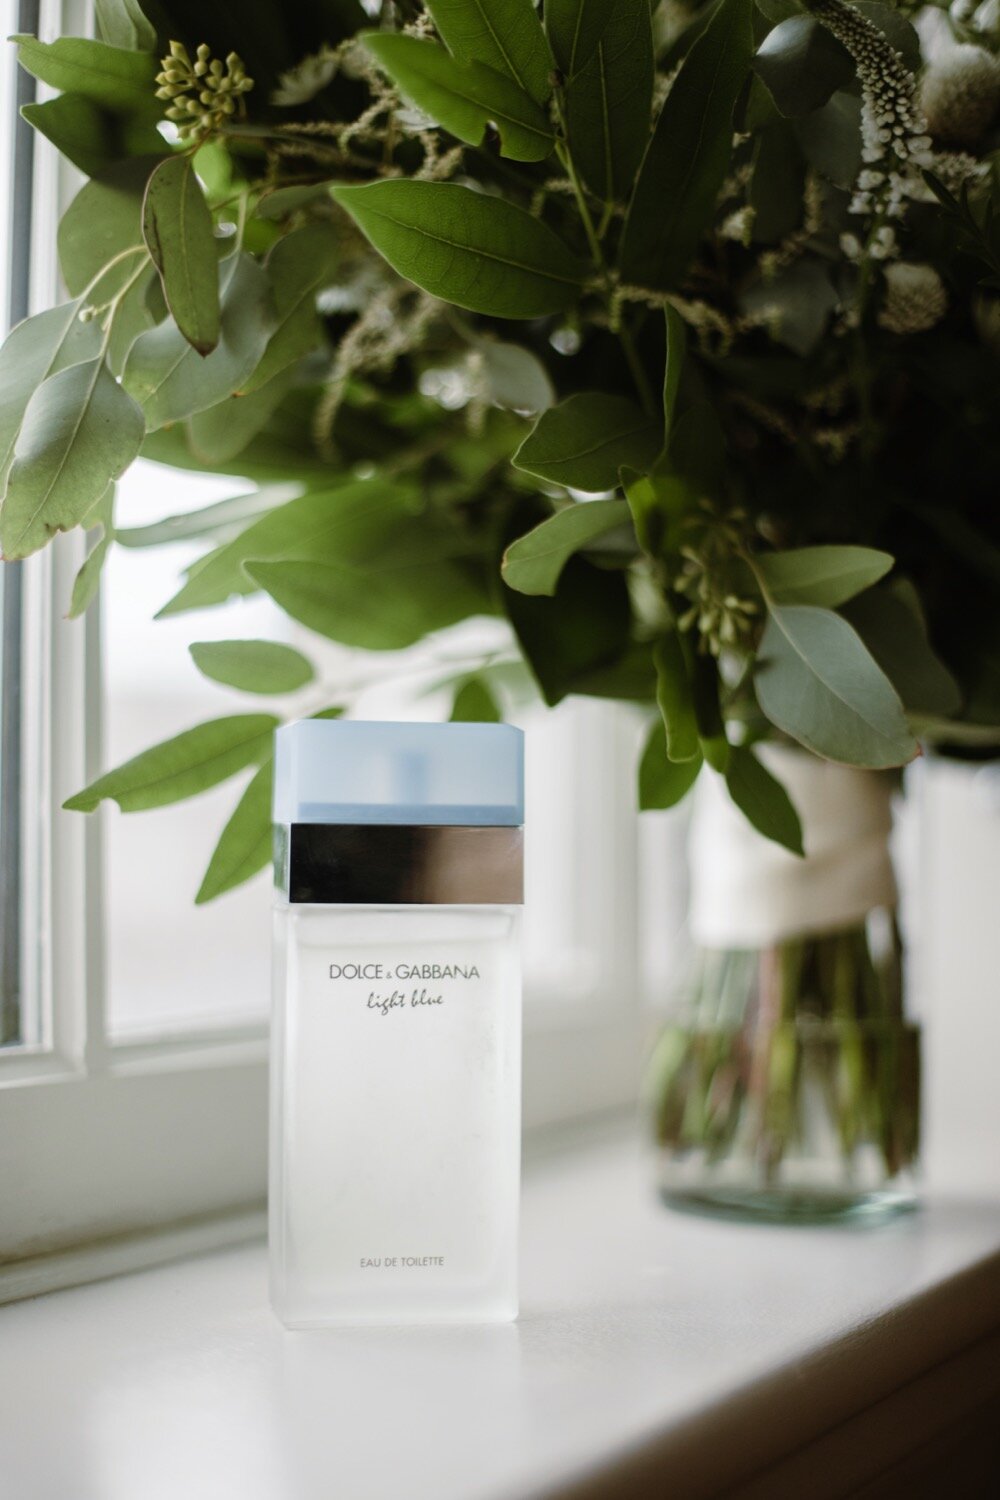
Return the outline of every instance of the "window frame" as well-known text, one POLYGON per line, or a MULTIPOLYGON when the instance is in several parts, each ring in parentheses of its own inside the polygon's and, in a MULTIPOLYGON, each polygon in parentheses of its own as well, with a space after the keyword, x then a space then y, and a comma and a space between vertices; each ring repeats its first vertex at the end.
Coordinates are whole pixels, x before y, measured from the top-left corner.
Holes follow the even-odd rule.
MULTIPOLYGON (((267 1026, 243 1024, 112 1042, 105 1021, 103 811, 87 817, 61 812, 62 802, 101 770, 101 599, 79 621, 66 621, 62 609, 87 548, 83 535, 74 532, 22 565, 24 598, 21 840, 25 858, 21 920, 24 985, 34 994, 41 1025, 38 1041, 0 1051, 0 1301, 261 1232, 266 1189, 267 1026)), ((563 869, 583 906, 583 929, 595 943, 596 977, 579 1007, 554 994, 531 995, 525 1012, 524 1119, 532 1133, 633 1106, 642 1036, 636 933, 637 818, 608 787, 623 788, 630 806, 638 730, 633 710, 594 714, 570 774, 589 860, 563 869)), ((53 234, 55 221, 81 180, 48 143, 35 136, 30 312, 48 305, 59 288, 53 234)), ((42 0, 40 35, 86 34, 90 7, 81 0, 42 0)))

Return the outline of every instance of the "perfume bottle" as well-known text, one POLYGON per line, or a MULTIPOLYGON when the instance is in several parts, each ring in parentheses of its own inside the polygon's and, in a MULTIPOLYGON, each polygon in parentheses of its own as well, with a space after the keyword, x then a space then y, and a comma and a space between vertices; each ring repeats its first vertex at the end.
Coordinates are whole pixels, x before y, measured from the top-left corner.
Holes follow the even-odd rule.
POLYGON ((520 907, 522 899, 523 735, 507 725, 363 722, 315 719, 292 723, 277 731, 274 791, 276 901, 275 905, 269 1211, 272 1303, 287 1326, 508 1321, 516 1317, 520 1133, 520 907))

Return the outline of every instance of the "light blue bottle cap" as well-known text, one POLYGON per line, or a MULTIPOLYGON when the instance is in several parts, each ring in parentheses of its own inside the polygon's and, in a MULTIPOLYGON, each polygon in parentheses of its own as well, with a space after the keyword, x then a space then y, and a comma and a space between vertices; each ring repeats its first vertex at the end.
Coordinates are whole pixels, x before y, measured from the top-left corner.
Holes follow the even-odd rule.
POLYGON ((522 826, 524 818, 523 732, 505 724, 393 722, 308 719, 287 724, 276 731, 274 787, 274 821, 280 824, 353 824, 522 826))

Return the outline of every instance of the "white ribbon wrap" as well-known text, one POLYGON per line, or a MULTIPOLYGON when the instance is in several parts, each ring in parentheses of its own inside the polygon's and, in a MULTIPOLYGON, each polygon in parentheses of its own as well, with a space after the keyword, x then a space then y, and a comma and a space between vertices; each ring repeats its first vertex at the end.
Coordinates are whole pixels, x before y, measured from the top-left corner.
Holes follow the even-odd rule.
POLYGON ((862 920, 873 907, 895 905, 897 893, 888 844, 892 825, 890 780, 883 775, 826 762, 804 752, 777 745, 761 745, 754 751, 787 790, 803 824, 805 857, 797 857, 756 832, 730 800, 721 776, 705 774, 698 778, 689 847, 691 871, 690 923, 694 942, 710 948, 756 948, 798 935, 827 931, 862 920))

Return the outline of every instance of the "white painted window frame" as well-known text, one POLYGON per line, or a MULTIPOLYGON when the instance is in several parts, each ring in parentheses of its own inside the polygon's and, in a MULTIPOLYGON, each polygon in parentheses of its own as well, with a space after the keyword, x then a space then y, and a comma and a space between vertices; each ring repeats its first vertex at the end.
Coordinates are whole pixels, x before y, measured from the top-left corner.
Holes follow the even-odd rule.
MULTIPOLYGON (((61 802, 101 770, 100 605, 72 623, 62 615, 85 544, 76 533, 29 561, 25 568, 26 622, 25 784, 22 814, 26 865, 23 910, 25 977, 42 1022, 37 1043, 0 1052, 0 1297, 21 1296, 259 1231, 265 1190, 267 1045, 264 1027, 236 1026, 122 1043, 111 1042, 106 1025, 101 817, 63 813, 61 802)), ((526 1125, 543 1128, 627 1107, 635 1097, 641 1032, 636 933, 636 826, 631 802, 637 729, 633 714, 585 704, 574 755, 564 769, 579 816, 577 849, 556 865, 554 875, 572 882, 577 939, 589 947, 590 979, 583 996, 547 994, 529 996, 524 1082, 526 1125)), ((33 307, 47 306, 58 287, 52 232, 58 210, 79 182, 44 141, 36 151, 33 307)), ((41 32, 45 38, 86 32, 88 7, 82 0, 43 0, 41 32)))

